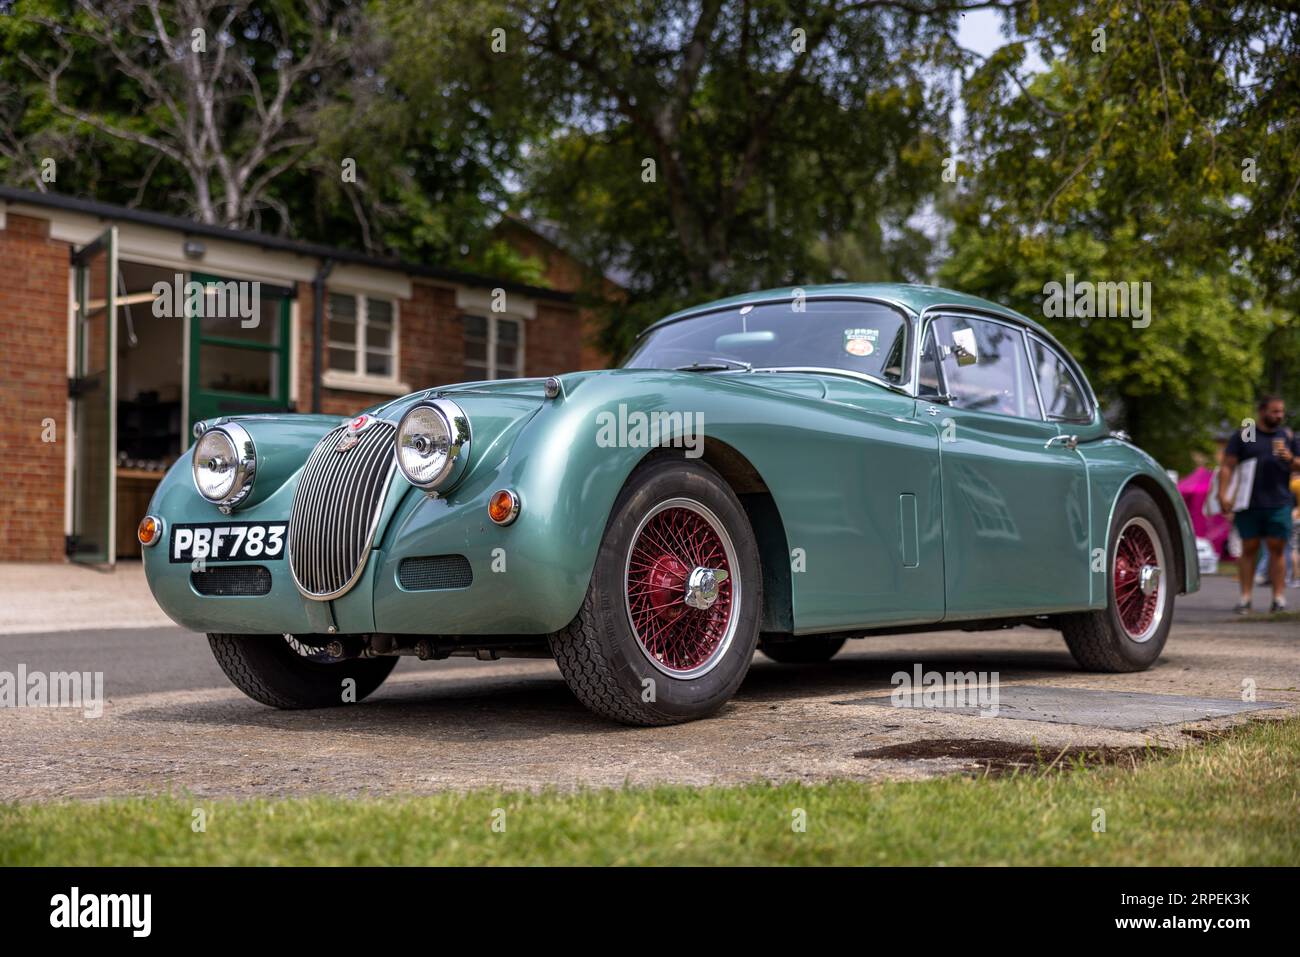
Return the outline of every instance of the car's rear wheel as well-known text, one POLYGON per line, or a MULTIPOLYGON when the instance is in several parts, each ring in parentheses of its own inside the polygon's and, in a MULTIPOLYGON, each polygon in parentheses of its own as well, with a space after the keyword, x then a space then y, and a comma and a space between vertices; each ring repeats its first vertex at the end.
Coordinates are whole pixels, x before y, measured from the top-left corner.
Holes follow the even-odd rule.
POLYGON ((1133 672, 1147 669, 1160 656, 1171 628, 1176 582, 1173 544, 1163 516, 1148 492, 1132 487, 1122 495, 1115 510, 1106 565, 1108 605, 1102 610, 1065 616, 1061 620, 1062 633, 1075 660, 1086 670, 1104 672, 1133 672))
POLYGON ((629 725, 664 725, 704 717, 716 711, 733 695, 745 676, 757 642, 762 593, 757 545, 743 508, 729 486, 707 465, 674 458, 656 460, 634 472, 616 502, 601 543, 591 583, 579 614, 567 628, 550 637, 551 649, 566 681, 582 703, 596 713, 629 725))
POLYGON ((818 636, 808 636, 800 638, 786 638, 762 639, 759 648, 765 656, 779 663, 796 664, 813 664, 827 662, 844 646, 846 638, 829 638, 818 636))
POLYGON ((208 638, 216 660, 232 683, 252 699, 273 707, 283 709, 321 708, 359 702, 379 687, 393 669, 398 659, 391 657, 330 661, 320 647, 296 639, 275 635, 238 635, 209 633, 208 638))

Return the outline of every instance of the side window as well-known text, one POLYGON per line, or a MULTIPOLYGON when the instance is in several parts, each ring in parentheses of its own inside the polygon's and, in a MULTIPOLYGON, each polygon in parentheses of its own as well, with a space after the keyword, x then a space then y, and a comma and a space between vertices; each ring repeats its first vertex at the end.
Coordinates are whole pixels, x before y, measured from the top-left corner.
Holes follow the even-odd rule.
POLYGON ((990 321, 964 317, 941 317, 933 323, 937 338, 937 349, 953 404, 957 408, 1037 419, 1042 418, 1029 369, 1023 334, 1019 328, 990 321))
POLYGON ((938 396, 941 392, 941 382, 939 368, 939 356, 935 340, 935 331, 932 323, 926 331, 919 359, 918 396, 938 396))
POLYGON ((1048 418, 1063 420, 1088 420, 1091 416, 1089 405, 1082 387, 1066 362, 1051 348, 1031 337, 1031 348, 1039 389, 1048 418))

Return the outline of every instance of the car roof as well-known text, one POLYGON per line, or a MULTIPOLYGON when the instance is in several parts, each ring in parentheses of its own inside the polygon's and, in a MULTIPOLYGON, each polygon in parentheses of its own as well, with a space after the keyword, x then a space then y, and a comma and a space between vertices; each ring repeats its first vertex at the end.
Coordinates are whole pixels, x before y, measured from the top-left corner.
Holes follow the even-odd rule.
POLYGON ((754 291, 690 307, 676 312, 650 325, 642 334, 662 325, 695 315, 758 302, 789 299, 800 293, 808 297, 861 297, 882 300, 917 315, 932 307, 949 306, 967 308, 1016 321, 1043 335, 1050 341, 1056 341, 1042 326, 1020 313, 986 299, 931 285, 895 283, 839 283, 794 287, 786 287, 754 291))

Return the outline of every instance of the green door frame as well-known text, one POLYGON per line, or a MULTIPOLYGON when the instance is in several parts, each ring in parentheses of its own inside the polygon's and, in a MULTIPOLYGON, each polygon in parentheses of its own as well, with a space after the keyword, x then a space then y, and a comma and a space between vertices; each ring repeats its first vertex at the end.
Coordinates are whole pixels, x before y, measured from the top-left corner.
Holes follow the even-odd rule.
MULTIPOLYGON (((236 336, 204 335, 200 315, 190 315, 189 356, 188 430, 198 421, 222 415, 285 411, 289 409, 290 382, 290 308, 292 289, 261 284, 262 294, 269 288, 280 302, 277 344, 250 341, 236 336), (204 344, 262 353, 277 352, 278 388, 276 395, 269 396, 201 389, 201 355, 204 344)), ((221 277, 197 272, 191 274, 190 279, 203 284, 232 281, 221 277)))

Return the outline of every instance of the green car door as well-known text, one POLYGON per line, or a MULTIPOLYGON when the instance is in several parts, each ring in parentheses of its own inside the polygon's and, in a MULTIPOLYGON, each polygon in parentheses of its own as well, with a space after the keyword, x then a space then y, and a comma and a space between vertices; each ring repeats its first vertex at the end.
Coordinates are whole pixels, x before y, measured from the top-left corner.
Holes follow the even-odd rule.
POLYGON ((1011 322, 955 313, 931 318, 923 335, 917 415, 932 421, 939 433, 940 470, 943 499, 946 621, 1086 608, 1089 601, 1088 481, 1085 461, 1056 422, 1046 420, 1035 382, 1024 328, 1011 322))

